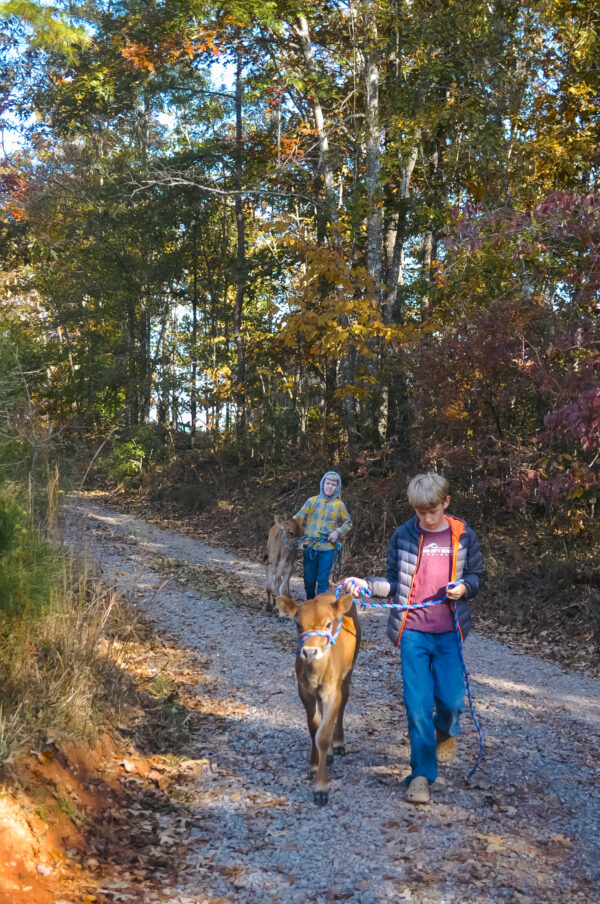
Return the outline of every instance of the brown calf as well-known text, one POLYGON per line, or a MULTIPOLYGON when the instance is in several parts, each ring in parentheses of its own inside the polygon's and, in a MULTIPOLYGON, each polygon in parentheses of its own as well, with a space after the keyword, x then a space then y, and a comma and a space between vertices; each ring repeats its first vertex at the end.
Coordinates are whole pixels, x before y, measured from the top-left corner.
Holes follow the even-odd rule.
POLYGON ((296 619, 299 632, 299 650, 296 659, 296 671, 299 695, 305 708, 312 745, 310 762, 311 776, 315 777, 313 796, 314 802, 321 806, 327 803, 329 794, 329 781, 327 768, 333 761, 333 754, 345 756, 343 717, 348 698, 353 667, 359 650, 361 630, 353 598, 349 593, 337 600, 330 591, 305 602, 298 603, 289 597, 281 596, 276 599, 280 612, 296 619), (341 617, 342 627, 334 644, 325 636, 304 636, 313 632, 324 632, 330 636, 335 634, 341 617))
POLYGON ((268 535, 267 548, 264 558, 266 570, 267 611, 273 611, 275 607, 275 599, 277 595, 289 595, 289 583, 297 555, 299 542, 303 535, 303 527, 302 522, 292 518, 284 520, 275 515, 275 523, 271 528, 268 535))

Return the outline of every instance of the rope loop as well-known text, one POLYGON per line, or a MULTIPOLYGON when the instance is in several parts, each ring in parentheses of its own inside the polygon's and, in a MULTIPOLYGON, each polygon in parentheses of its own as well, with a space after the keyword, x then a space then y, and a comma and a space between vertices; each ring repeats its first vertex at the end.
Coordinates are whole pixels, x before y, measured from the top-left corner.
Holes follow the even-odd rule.
POLYGON ((285 535, 285 532, 283 528, 280 529, 282 539, 285 545, 289 549, 297 549, 301 542, 306 539, 305 536, 298 538, 295 543, 291 544, 288 541, 285 535))
POLYGON ((309 631, 299 635, 298 640, 299 647, 295 652, 297 656, 301 653, 303 644, 307 638, 317 636, 327 638, 327 643, 323 652, 325 651, 335 644, 341 630, 343 618, 343 616, 340 616, 335 632, 321 631, 309 631))

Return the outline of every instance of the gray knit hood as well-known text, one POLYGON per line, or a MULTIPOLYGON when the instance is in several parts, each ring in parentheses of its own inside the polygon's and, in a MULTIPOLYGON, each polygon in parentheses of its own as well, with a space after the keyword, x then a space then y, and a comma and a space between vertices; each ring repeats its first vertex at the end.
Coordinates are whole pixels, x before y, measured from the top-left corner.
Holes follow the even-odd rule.
POLYGON ((321 479, 320 486, 319 497, 328 501, 333 501, 339 496, 342 485, 342 480, 338 473, 333 471, 329 471, 325 473, 321 479), (337 480, 337 490, 330 496, 326 496, 323 489, 324 482, 326 478, 331 478, 337 480))

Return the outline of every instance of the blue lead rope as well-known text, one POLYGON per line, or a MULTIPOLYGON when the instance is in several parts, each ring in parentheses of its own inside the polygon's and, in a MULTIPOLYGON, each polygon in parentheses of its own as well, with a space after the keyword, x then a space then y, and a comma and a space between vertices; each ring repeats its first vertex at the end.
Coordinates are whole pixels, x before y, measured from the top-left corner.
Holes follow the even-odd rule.
MULTIPOLYGON (((467 776, 467 781, 473 776, 480 764, 485 750, 485 739, 479 721, 475 712, 468 671, 464 659, 462 638, 456 610, 456 606, 451 606, 452 610, 458 647, 459 656, 464 678, 471 716, 479 737, 479 751, 475 764, 467 776)), ((360 605, 367 608, 396 609, 403 611, 412 611, 436 606, 448 601, 448 597, 434 601, 410 606, 396 603, 375 603, 364 598, 373 596, 370 589, 361 587, 352 580, 350 585, 359 590, 362 598, 357 598, 356 602, 360 605)), ((337 599, 340 595, 345 583, 341 583, 334 588, 337 599)), ((464 582, 458 579, 447 586, 452 587, 464 582)))
MULTIPOLYGON (((479 766, 483 757, 485 749, 485 742, 483 733, 477 716, 474 707, 468 671, 464 659, 462 638, 458 620, 456 606, 451 606, 452 610, 455 627, 455 632, 457 639, 459 656, 464 677, 471 716, 479 737, 479 749, 475 764, 467 775, 467 780, 470 780, 479 766)), ((455 584, 460 582, 452 582, 455 584)))
POLYGON ((318 553, 318 547, 324 543, 328 543, 332 545, 335 545, 336 551, 341 552, 342 546, 340 542, 338 541, 333 542, 328 540, 330 532, 319 536, 305 536, 301 538, 304 542, 306 547, 308 547, 318 553))

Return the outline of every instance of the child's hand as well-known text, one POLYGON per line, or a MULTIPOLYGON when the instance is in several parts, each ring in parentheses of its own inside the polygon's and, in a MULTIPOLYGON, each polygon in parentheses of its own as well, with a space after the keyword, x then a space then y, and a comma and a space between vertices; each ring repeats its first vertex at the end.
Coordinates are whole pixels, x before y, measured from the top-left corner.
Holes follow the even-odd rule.
POLYGON ((457 600, 461 598, 467 591, 466 585, 461 582, 452 582, 447 585, 446 594, 447 598, 453 600, 457 600))
POLYGON ((350 577, 344 580, 343 586, 344 592, 352 594, 352 596, 357 597, 361 596, 361 590, 368 590, 368 583, 364 580, 354 577, 350 577))
POLYGON ((336 530, 334 530, 329 534, 328 539, 330 542, 335 543, 340 533, 336 530))

